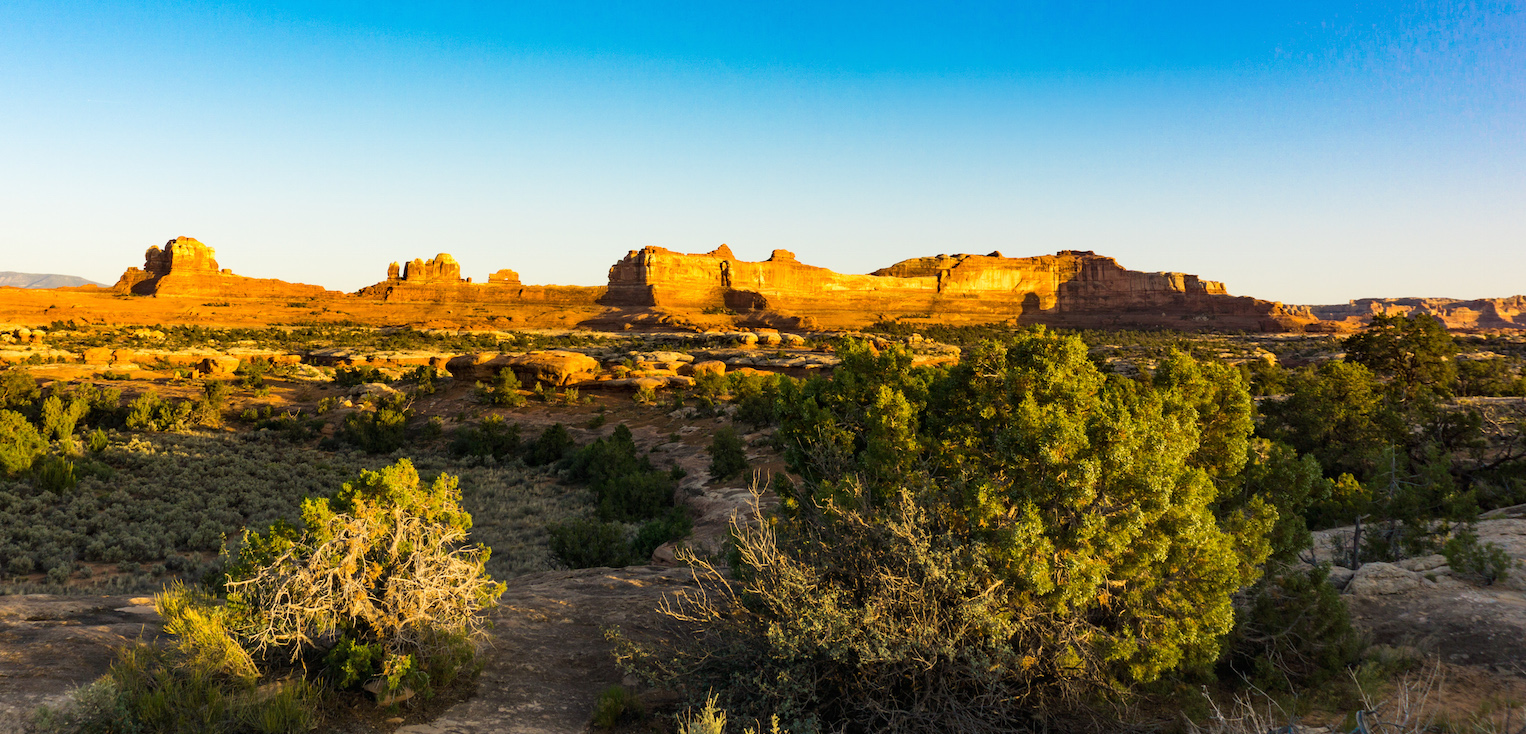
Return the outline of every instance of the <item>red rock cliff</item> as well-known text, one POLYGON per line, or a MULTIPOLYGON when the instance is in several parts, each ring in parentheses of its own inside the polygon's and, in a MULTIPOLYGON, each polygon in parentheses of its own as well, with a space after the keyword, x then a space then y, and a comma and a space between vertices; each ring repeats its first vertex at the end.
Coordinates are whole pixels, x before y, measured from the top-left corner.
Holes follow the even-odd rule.
POLYGON ((652 246, 632 252, 610 269, 608 305, 630 307, 754 310, 808 316, 823 324, 864 324, 880 318, 930 318, 952 321, 990 321, 1014 319, 1024 322, 1076 326, 1166 326, 1182 328, 1285 330, 1313 320, 1306 312, 1251 298, 1228 296, 1223 284, 1180 273, 1150 273, 1127 270, 1111 258, 1080 251, 1064 251, 1052 256, 1009 258, 999 255, 946 255, 908 260, 867 275, 842 274, 801 263, 788 251, 776 250, 766 262, 742 262, 725 246, 706 254, 683 254, 652 246))

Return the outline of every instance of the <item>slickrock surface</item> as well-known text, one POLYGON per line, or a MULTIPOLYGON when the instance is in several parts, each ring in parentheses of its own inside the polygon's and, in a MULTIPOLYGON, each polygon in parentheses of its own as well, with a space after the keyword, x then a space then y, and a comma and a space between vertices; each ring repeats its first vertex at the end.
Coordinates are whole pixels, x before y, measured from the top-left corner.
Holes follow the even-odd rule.
MULTIPOLYGON (((1445 556, 1435 555, 1407 559, 1394 563, 1366 563, 1354 572, 1337 566, 1330 578, 1344 593, 1357 623, 1371 631, 1378 643, 1411 646, 1439 655, 1446 663, 1476 666, 1526 678, 1526 564, 1526 518, 1508 516, 1509 512, 1497 514, 1476 524, 1481 542, 1498 544, 1518 563, 1505 581, 1486 586, 1448 568, 1445 556)), ((1348 527, 1316 533, 1317 560, 1330 560, 1333 536, 1351 533, 1348 527)))
POLYGON ((39 595, 0 596, 0 733, 20 732, 22 715, 41 705, 58 705, 72 688, 91 682, 106 672, 115 648, 136 639, 155 640, 163 629, 148 597, 95 597, 39 595))

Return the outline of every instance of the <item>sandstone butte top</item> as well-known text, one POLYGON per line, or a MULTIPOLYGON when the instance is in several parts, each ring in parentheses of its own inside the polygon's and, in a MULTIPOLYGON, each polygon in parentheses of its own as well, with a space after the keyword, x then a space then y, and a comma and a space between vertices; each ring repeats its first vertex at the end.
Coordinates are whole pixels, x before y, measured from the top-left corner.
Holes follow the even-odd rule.
POLYGON ((135 267, 128 268, 113 287, 116 291, 141 295, 166 295, 244 297, 308 297, 327 293, 323 287, 286 282, 276 279, 256 279, 236 275, 229 269, 219 269, 214 249, 193 238, 181 236, 169 241, 162 247, 150 247, 145 253, 144 266, 141 270, 135 267))
MULTIPOLYGON (((1432 312, 1446 320, 1444 303, 1318 307, 1326 312, 1230 294, 1222 283, 1183 273, 1134 271, 1091 251, 1064 250, 1052 255, 1012 258, 999 253, 939 255, 909 259, 867 274, 845 274, 801 263, 791 251, 779 249, 762 261, 741 260, 724 244, 709 253, 685 254, 654 246, 631 251, 610 268, 606 287, 524 285, 514 270, 500 269, 480 283, 461 276, 461 265, 448 253, 388 266, 386 279, 351 295, 361 299, 422 304, 466 302, 592 313, 660 315, 666 324, 684 315, 732 316, 738 321, 812 328, 860 327, 884 319, 954 323, 1013 322, 1089 328, 1130 327, 1275 331, 1330 330, 1338 322, 1355 327, 1362 316, 1391 307, 1432 312)), ((135 294, 243 297, 341 296, 314 286, 240 277, 218 266, 213 249, 194 239, 182 236, 145 252, 144 268, 129 268, 114 288, 135 294)), ((1457 312, 1473 318, 1465 326, 1526 327, 1520 297, 1457 312)), ((593 322, 618 329, 619 318, 593 322)))

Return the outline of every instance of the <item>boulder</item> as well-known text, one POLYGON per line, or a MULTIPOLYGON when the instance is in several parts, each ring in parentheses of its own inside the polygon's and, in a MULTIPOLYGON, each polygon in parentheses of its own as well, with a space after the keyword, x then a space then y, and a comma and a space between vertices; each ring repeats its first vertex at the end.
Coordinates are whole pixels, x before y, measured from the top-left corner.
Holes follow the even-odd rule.
POLYGON ((680 375, 695 376, 706 374, 717 374, 724 375, 726 371, 726 364, 718 360, 708 360, 700 362, 695 362, 680 368, 678 372, 680 375))
POLYGON ((558 350, 549 350, 509 358, 505 365, 514 371, 524 386, 531 387, 538 381, 554 386, 561 386, 590 379, 600 370, 599 361, 581 353, 558 350))
POLYGON ((1348 568, 1341 566, 1332 566, 1327 577, 1327 581, 1333 585, 1338 590, 1342 590, 1346 588, 1354 575, 1354 571, 1348 568))
POLYGON ((202 359, 197 369, 206 375, 226 375, 231 374, 239 368, 240 360, 234 357, 224 356, 213 356, 202 359))
POLYGON ((670 388, 683 388, 692 387, 694 383, 691 377, 672 375, 674 376, 650 376, 615 379, 596 380, 580 383, 576 387, 585 388, 637 391, 644 388, 655 390, 670 388))
POLYGON ((806 343, 805 338, 797 334, 784 333, 780 335, 781 340, 784 346, 796 348, 804 347, 806 343))
POLYGON ((129 349, 117 349, 111 353, 111 363, 115 365, 127 364, 136 362, 136 355, 134 351, 129 349))
POLYGON ((1393 564, 1381 562, 1366 563, 1355 572, 1345 588, 1345 593, 1357 596, 1389 595, 1398 594, 1419 588, 1425 582, 1420 575, 1393 564))
POLYGON ((1436 554, 1401 560, 1396 563, 1399 567, 1412 572, 1421 573, 1433 571, 1447 565, 1448 561, 1444 555, 1436 554))
POLYGON ((111 363, 112 349, 104 347, 96 347, 92 348, 87 348, 82 351, 82 360, 84 364, 93 365, 105 365, 111 363))

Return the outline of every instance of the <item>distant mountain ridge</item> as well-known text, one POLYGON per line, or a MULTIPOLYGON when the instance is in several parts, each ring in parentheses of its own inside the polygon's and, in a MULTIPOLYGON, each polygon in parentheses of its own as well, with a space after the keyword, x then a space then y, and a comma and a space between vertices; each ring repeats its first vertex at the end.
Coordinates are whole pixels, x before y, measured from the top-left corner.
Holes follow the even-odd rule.
POLYGON ((58 274, 48 274, 26 273, 10 271, 0 271, 0 287, 14 287, 26 289, 45 289, 91 285, 103 285, 78 276, 58 274))

